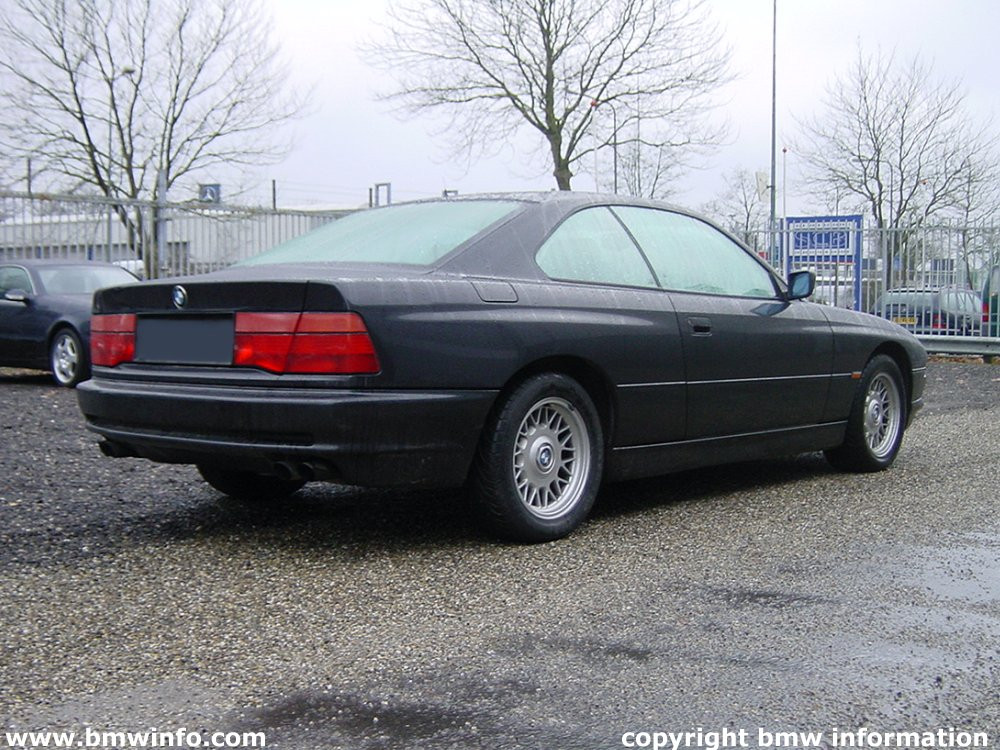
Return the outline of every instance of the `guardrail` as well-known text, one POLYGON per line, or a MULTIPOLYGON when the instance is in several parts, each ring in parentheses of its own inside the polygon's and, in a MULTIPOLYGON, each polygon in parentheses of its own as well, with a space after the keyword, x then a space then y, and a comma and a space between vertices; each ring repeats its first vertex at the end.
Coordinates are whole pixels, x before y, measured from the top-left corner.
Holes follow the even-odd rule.
POLYGON ((943 335, 918 335, 917 337, 929 353, 977 355, 989 357, 1000 357, 1000 337, 970 337, 943 335))

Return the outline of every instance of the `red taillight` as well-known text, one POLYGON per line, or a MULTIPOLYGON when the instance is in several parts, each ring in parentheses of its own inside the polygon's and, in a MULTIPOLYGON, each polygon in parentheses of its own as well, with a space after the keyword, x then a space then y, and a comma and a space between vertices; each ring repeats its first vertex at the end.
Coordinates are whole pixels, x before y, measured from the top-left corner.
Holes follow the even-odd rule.
POLYGON ((937 313, 932 314, 931 327, 933 329, 944 329, 947 327, 943 321, 941 314, 937 313))
POLYGON ((990 321, 990 306, 988 300, 984 300, 982 304, 982 322, 984 325, 988 325, 990 321))
POLYGON ((113 367, 119 364, 132 361, 135 355, 136 316, 132 314, 112 314, 110 315, 93 315, 91 319, 91 334, 90 343, 92 364, 96 366, 113 367))
POLYGON ((380 365, 368 332, 361 317, 354 313, 269 313, 248 312, 236 314, 235 329, 234 365, 260 368, 274 373, 371 374, 378 372, 380 365))

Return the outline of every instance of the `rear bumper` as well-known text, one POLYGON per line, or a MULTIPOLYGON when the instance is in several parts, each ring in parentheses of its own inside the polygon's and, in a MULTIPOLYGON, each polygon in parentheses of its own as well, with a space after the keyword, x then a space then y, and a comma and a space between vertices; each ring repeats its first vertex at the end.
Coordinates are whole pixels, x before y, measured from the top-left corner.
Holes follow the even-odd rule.
POLYGON ((105 438, 108 455, 136 456, 167 463, 202 463, 267 474, 323 479, 365 486, 458 486, 466 480, 481 432, 497 391, 398 391, 196 385, 98 379, 83 382, 77 389, 78 400, 89 429, 105 438))

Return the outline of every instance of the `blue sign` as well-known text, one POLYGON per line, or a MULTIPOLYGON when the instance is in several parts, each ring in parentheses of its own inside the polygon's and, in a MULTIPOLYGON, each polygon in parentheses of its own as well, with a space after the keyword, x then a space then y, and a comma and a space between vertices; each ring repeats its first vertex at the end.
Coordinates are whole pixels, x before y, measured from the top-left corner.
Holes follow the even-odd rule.
POLYGON ((825 262, 860 263, 862 217, 858 215, 844 216, 796 217, 788 217, 785 221, 786 234, 788 238, 786 257, 790 268, 792 263, 825 262))
POLYGON ((203 203, 214 204, 221 204, 221 184, 199 184, 199 201, 203 203))
POLYGON ((793 232, 793 251, 810 250, 844 250, 849 249, 849 232, 845 230, 801 230, 793 232))
POLYGON ((854 297, 855 309, 860 309, 861 300, 862 242, 863 217, 859 215, 839 216, 787 217, 784 224, 783 243, 788 273, 794 268, 815 264, 840 264, 852 266, 845 274, 853 276, 854 297))

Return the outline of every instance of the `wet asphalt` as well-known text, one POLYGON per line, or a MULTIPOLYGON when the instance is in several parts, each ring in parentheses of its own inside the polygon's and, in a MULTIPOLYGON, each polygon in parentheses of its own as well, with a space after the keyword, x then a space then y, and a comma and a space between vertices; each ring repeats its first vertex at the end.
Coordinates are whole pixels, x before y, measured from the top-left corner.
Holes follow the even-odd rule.
MULTIPOLYGON (((624 732, 747 730, 749 748, 761 746, 759 731, 934 731, 952 728, 990 733, 991 746, 1000 740, 1000 365, 931 362, 926 407, 910 430, 894 468, 877 475, 839 475, 817 455, 715 469, 609 487, 602 492, 592 521, 569 539, 537 547, 497 544, 468 522, 461 493, 369 491, 313 484, 281 506, 249 507, 221 498, 190 469, 103 457, 84 428, 72 392, 52 387, 46 377, 0 369, 0 730, 48 729, 262 731, 273 748, 525 748, 620 749, 624 732)), ((686 747, 709 747, 695 737, 686 747)))

